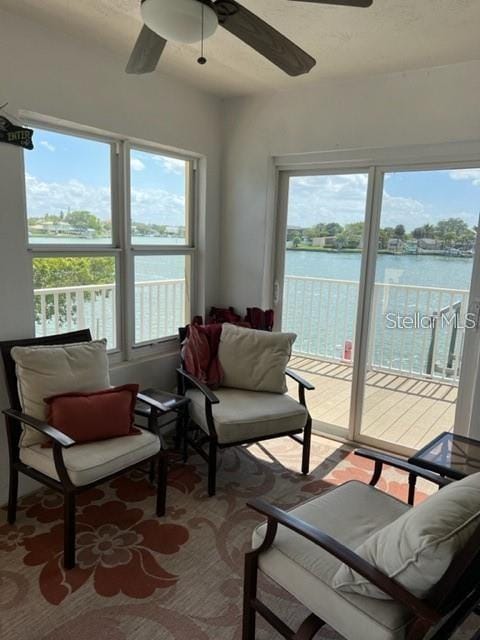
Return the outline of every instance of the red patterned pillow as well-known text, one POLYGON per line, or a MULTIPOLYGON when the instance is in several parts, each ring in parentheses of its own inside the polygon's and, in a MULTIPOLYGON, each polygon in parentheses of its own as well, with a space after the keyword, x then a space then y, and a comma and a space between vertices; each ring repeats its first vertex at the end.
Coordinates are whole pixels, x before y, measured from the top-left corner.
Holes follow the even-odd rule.
POLYGON ((46 398, 45 402, 48 406, 48 423, 72 438, 78 443, 82 443, 96 441, 141 433, 133 426, 135 405, 139 387, 135 384, 129 384, 95 392, 85 393, 67 393, 46 398))

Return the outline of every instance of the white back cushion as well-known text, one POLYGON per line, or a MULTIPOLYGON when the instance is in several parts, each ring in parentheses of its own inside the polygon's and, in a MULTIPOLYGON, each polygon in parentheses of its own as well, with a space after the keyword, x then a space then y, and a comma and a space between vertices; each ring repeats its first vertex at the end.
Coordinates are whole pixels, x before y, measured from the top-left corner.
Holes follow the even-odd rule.
POLYGON ((292 346, 296 338, 296 334, 290 333, 271 332, 256 330, 225 323, 222 327, 218 355, 224 376, 221 386, 257 391, 262 391, 278 393, 285 393, 287 389, 285 378, 285 370, 291 355, 292 346))
MULTIPOLYGON (((90 392, 108 388, 110 384, 108 361, 106 349, 106 339, 88 342, 64 345, 47 346, 13 347, 10 353, 15 362, 19 394, 23 412, 33 417, 44 420, 47 418, 47 408, 43 398, 68 392, 90 392)), ((44 436, 31 428, 26 427, 24 431, 20 446, 30 446, 47 440, 44 436)))
MULTIPOLYGON (((476 528, 480 525, 480 472, 449 485, 408 511, 400 517, 368 538, 365 542, 356 549, 357 554, 400 583, 410 592, 421 598, 425 597, 446 571, 454 557, 468 541, 476 528)), ((390 599, 387 595, 365 579, 354 572, 347 565, 342 565, 334 576, 333 585, 336 589, 382 599, 390 599)))

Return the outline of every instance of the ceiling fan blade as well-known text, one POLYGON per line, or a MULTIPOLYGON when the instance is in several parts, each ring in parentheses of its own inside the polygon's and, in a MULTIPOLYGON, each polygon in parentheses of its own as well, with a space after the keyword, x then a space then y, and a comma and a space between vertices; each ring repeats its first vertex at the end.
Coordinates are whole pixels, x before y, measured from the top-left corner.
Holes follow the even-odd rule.
POLYGON ((217 0, 214 6, 218 15, 220 24, 228 31, 250 46, 292 77, 308 73, 316 63, 315 59, 271 26, 234 0, 217 0))
POLYGON ((142 74, 154 72, 167 41, 163 38, 144 25, 138 37, 133 50, 126 67, 126 72, 130 74, 142 74))
POLYGON ((373 4, 373 0, 292 0, 298 2, 307 2, 321 4, 339 5, 343 6, 360 7, 368 8, 373 4))

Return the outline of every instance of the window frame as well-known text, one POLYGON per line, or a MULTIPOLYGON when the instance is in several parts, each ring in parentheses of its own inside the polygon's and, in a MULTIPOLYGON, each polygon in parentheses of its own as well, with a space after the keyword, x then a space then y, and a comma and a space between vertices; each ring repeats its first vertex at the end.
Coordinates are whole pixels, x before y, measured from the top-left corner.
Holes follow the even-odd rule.
MULTIPOLYGON (((53 243, 37 244, 29 241, 25 159, 23 165, 25 197, 24 215, 27 251, 32 261, 36 258, 61 257, 114 257, 116 269, 116 306, 115 310, 116 324, 116 347, 108 351, 111 364, 151 357, 170 352, 177 345, 178 335, 171 335, 135 344, 135 285, 134 262, 137 255, 184 255, 189 263, 186 273, 185 302, 187 319, 196 305, 194 281, 196 281, 197 243, 198 165, 198 155, 174 151, 159 144, 104 132, 82 126, 55 122, 51 119, 28 115, 24 121, 32 128, 109 144, 110 148, 110 173, 112 237, 109 243, 102 244, 74 243, 69 244, 53 243), (185 216, 186 240, 185 245, 135 245, 131 242, 130 153, 132 149, 152 153, 186 162, 185 216)), ((32 306, 34 301, 32 279, 32 306)))

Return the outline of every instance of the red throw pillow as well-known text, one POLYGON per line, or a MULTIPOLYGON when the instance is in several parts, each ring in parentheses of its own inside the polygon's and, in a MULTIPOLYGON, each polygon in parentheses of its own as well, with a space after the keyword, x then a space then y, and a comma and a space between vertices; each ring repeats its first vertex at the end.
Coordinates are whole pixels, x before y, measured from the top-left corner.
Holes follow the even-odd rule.
POLYGON ((50 397, 44 400, 48 406, 48 423, 72 438, 78 443, 97 441, 112 438, 137 434, 141 432, 133 426, 134 412, 139 386, 134 383, 90 393, 67 393, 50 397))
POLYGON ((187 337, 183 345, 182 352, 182 357, 184 362, 185 370, 210 387, 214 389, 219 387, 223 378, 223 374, 218 357, 218 350, 222 328, 221 324, 200 325, 192 324, 187 327, 187 337))

